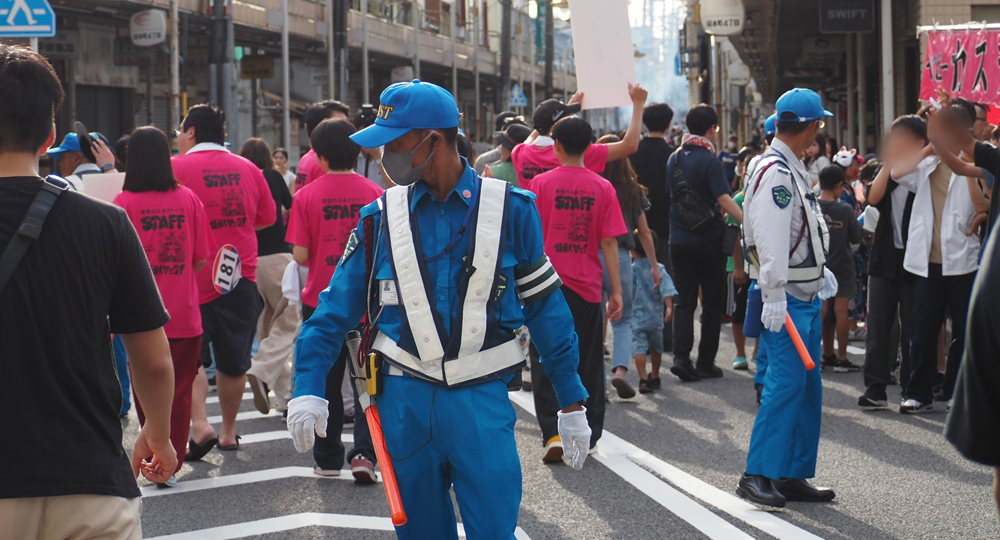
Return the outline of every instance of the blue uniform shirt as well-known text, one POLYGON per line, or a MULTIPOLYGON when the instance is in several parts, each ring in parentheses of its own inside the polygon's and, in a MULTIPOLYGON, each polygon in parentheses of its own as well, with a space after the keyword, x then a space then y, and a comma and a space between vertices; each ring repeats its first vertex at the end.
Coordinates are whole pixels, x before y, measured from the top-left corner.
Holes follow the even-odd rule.
MULTIPOLYGON (((524 270, 544 256, 544 245, 540 218, 530 192, 513 188, 509 200, 502 268, 508 286, 500 298, 497 314, 501 328, 514 330, 526 324, 554 388, 560 406, 565 407, 589 397, 577 374, 579 359, 578 338, 574 330, 573 319, 561 291, 527 305, 522 305, 514 287, 514 270, 524 270)), ((365 242, 361 223, 353 233, 357 240, 356 249, 351 250, 352 239, 327 289, 320 294, 317 310, 303 325, 296 347, 295 397, 306 395, 324 396, 328 371, 335 363, 347 332, 357 326, 365 313, 365 242)), ((422 255, 426 260, 440 253, 457 236, 472 203, 476 200, 481 183, 476 173, 463 159, 466 170, 459 182, 444 201, 438 200, 421 180, 414 187, 411 209, 417 218, 422 255)), ((462 259, 468 252, 468 230, 447 255, 426 262, 427 273, 432 289, 427 294, 448 333, 460 307, 459 287, 464 269, 462 259)), ((390 338, 399 341, 401 320, 399 309, 388 305, 377 320, 377 328, 390 338)), ((387 232, 383 231, 374 261, 377 279, 394 279, 394 274, 388 255, 387 232)), ((379 231, 382 211, 376 201, 362 209, 361 219, 374 216, 374 230, 379 231)))

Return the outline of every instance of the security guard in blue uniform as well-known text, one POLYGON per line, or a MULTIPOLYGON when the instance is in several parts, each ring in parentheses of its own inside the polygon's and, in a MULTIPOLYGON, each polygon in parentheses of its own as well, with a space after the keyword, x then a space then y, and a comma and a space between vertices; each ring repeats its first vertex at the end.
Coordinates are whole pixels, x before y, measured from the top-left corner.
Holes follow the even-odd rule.
POLYGON ((811 90, 793 89, 780 97, 776 103, 776 135, 766 152, 758 160, 746 184, 743 227, 746 257, 753 288, 759 289, 760 310, 756 311, 748 304, 748 319, 754 315, 764 327, 760 335, 762 356, 766 354, 766 364, 757 368, 764 371, 761 404, 752 433, 746 471, 739 482, 737 494, 748 501, 769 508, 784 507, 787 501, 823 502, 834 499, 834 490, 814 487, 806 479, 814 477, 820 432, 822 389, 819 367, 806 368, 785 326, 786 314, 790 317, 814 362, 820 358, 821 338, 820 300, 836 293, 836 281, 825 265, 828 233, 823 215, 809 188, 805 168, 798 158, 813 142, 829 113, 823 109, 820 96, 811 90))
POLYGON ((400 539, 457 539, 456 519, 449 491, 453 484, 468 539, 513 540, 523 485, 514 435, 515 413, 507 395, 509 384, 519 380, 524 357, 514 331, 526 323, 542 356, 560 404, 560 433, 576 468, 582 467, 589 447, 590 430, 581 401, 589 397, 577 374, 578 350, 571 313, 559 289, 561 282, 544 253, 540 219, 531 194, 498 180, 481 178, 457 152, 455 143, 460 116, 452 94, 437 86, 416 80, 392 85, 382 93, 376 124, 351 136, 361 147, 384 147, 382 165, 396 186, 365 209, 328 288, 320 296, 317 311, 303 326, 297 345, 295 397, 289 404, 288 426, 298 451, 304 452, 314 443, 313 432, 325 437, 327 402, 323 399, 326 377, 346 336, 367 313, 372 323, 372 337, 363 345, 384 363, 379 392, 369 398, 378 406, 386 446, 393 462, 408 523, 395 529, 400 539))

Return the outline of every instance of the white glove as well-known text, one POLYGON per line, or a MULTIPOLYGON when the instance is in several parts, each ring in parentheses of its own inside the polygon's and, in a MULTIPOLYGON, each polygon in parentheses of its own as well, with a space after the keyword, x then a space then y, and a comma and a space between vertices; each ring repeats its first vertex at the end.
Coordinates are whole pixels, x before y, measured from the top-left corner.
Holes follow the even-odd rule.
POLYGON ((295 398, 288 402, 288 409, 287 426, 296 449, 300 453, 305 453, 313 447, 315 440, 315 434, 325 438, 327 434, 327 425, 329 414, 328 407, 330 402, 317 396, 305 395, 295 398))
POLYGON ((777 301, 764 303, 761 318, 761 322, 766 329, 776 333, 780 331, 785 321, 787 310, 787 301, 784 299, 777 301))
POLYGON ((822 290, 819 292, 819 296, 823 301, 833 297, 837 294, 839 285, 836 278, 830 269, 824 266, 824 284, 822 290))
POLYGON ((558 411, 558 431, 563 444, 564 455, 570 458, 573 468, 577 470, 581 470, 589 452, 592 432, 586 417, 586 407, 581 410, 567 413, 558 411))

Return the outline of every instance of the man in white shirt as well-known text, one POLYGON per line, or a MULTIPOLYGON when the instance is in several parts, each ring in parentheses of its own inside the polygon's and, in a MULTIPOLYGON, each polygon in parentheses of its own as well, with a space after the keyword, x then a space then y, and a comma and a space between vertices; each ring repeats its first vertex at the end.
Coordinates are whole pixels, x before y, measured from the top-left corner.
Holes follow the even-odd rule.
MULTIPOLYGON (((911 378, 904 392, 900 412, 906 414, 932 412, 934 407, 933 381, 937 363, 937 341, 947 308, 952 320, 953 339, 950 343, 941 400, 950 400, 965 345, 966 314, 979 260, 979 239, 966 233, 977 214, 966 182, 954 174, 935 153, 934 146, 957 146, 954 130, 972 129, 973 121, 964 108, 953 108, 939 120, 932 114, 928 121, 928 135, 932 143, 907 163, 898 164, 890 172, 892 179, 915 194, 908 230, 904 268, 917 276, 914 297, 914 320, 910 359, 911 378)), ((961 148, 948 148, 957 154, 961 148)))

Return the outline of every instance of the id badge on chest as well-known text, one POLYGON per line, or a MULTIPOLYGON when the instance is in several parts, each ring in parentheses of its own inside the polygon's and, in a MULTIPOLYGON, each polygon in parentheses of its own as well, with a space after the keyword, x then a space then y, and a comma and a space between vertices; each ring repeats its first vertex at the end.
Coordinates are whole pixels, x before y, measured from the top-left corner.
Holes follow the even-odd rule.
POLYGON ((399 300, 397 288, 394 280, 379 280, 379 297, 381 305, 399 305, 399 300))

